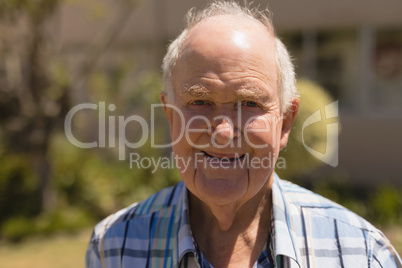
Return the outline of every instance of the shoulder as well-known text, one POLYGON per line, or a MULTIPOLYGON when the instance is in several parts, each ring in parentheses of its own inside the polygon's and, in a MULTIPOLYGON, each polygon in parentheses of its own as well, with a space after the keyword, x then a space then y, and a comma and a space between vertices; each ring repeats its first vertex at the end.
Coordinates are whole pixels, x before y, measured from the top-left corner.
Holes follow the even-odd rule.
POLYGON ((379 231, 367 221, 355 213, 344 207, 322 196, 304 188, 288 181, 280 180, 279 179, 281 190, 288 204, 295 209, 309 213, 310 213, 317 218, 323 217, 335 220, 357 228, 364 229, 370 231, 379 231))
POLYGON ((287 181, 279 180, 278 183, 284 198, 286 199, 293 225, 300 225, 294 229, 297 237, 308 238, 313 244, 318 245, 333 240, 336 246, 334 249, 338 249, 347 255, 356 259, 367 260, 368 256, 370 261, 379 265, 390 264, 385 267, 395 267, 395 262, 400 264, 400 258, 384 234, 370 223, 355 213, 344 207, 324 197, 297 185, 287 181))
POLYGON ((135 203, 109 216, 100 222, 96 225, 94 230, 93 239, 97 240, 102 238, 109 230, 113 230, 113 233, 119 232, 119 229, 124 229, 125 223, 129 222, 137 222, 140 224, 145 219, 149 218, 152 214, 157 212, 162 211, 170 207, 175 205, 178 201, 179 197, 184 189, 184 185, 181 181, 179 184, 163 189, 152 195, 146 199, 135 203))
POLYGON ((167 211, 177 211, 177 204, 181 201, 180 197, 185 189, 184 184, 181 182, 175 186, 164 189, 152 195, 145 200, 133 204, 107 217, 96 225, 86 252, 86 267, 122 267, 121 258, 126 245, 128 247, 125 254, 134 258, 137 263, 141 263, 145 261, 144 255, 149 250, 149 237, 153 230, 151 228, 153 222, 157 222, 162 224, 167 211), (159 221, 152 221, 159 217, 159 221))

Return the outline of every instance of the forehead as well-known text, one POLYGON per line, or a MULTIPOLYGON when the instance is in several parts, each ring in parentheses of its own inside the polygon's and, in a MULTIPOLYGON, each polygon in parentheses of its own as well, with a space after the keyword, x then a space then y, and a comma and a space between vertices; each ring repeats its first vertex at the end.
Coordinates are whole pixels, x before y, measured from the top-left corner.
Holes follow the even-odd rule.
POLYGON ((258 56, 267 56, 274 53, 274 43, 275 45, 273 34, 260 22, 253 19, 242 16, 228 15, 221 15, 205 19, 189 30, 181 48, 180 57, 186 56, 190 52, 196 52, 213 57, 214 56, 224 56, 235 51, 241 55, 261 54, 258 56), (217 54, 213 55, 214 51, 217 54))
POLYGON ((230 15, 223 15, 209 18, 199 23, 190 30, 183 44, 179 57, 173 70, 173 84, 175 88, 183 88, 183 86, 188 86, 201 80, 205 83, 209 85, 216 83, 229 83, 238 87, 253 87, 260 88, 265 86, 274 87, 277 80, 275 58, 275 46, 274 37, 265 26, 261 23, 248 18, 230 15))
POLYGON ((259 35, 261 34, 265 36, 273 36, 272 30, 265 25, 261 22, 253 18, 242 15, 232 15, 218 15, 207 18, 199 22, 189 29, 189 31, 187 34, 187 41, 193 37, 200 35, 201 33, 205 33, 209 34, 215 32, 224 32, 230 30, 236 30, 254 32, 259 35))

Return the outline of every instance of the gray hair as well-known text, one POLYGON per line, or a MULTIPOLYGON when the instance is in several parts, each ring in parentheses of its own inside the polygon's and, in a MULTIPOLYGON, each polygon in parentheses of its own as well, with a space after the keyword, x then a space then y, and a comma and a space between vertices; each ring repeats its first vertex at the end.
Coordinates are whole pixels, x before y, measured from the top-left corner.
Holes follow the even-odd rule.
POLYGON ((276 50, 275 52, 278 80, 278 91, 280 99, 281 112, 286 112, 290 106, 292 98, 297 97, 298 95, 295 83, 296 82, 294 68, 289 54, 285 46, 275 34, 270 14, 268 10, 261 11, 256 8, 251 8, 247 6, 243 7, 232 1, 214 1, 204 9, 198 12, 194 9, 190 9, 186 17, 186 27, 182 32, 169 46, 162 65, 164 88, 167 93, 169 100, 174 101, 174 93, 172 81, 172 72, 181 51, 182 46, 190 29, 200 22, 208 18, 220 15, 233 15, 245 17, 263 24, 274 37, 276 50))

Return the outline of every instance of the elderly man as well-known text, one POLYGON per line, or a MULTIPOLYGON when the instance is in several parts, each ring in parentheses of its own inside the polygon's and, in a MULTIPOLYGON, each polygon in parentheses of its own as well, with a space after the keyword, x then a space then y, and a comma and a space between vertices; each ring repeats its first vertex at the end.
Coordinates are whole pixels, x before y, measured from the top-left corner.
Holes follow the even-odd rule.
POLYGON ((293 67, 286 49, 276 36, 271 22, 265 13, 241 7, 231 2, 214 2, 202 11, 194 14, 190 13, 188 26, 170 46, 164 60, 163 67, 166 93, 160 95, 170 127, 170 133, 173 143, 172 147, 183 182, 173 187, 162 190, 144 201, 136 203, 97 224, 87 252, 87 267, 334 267, 401 267, 401 260, 384 235, 367 222, 341 206, 288 182, 280 180, 273 171, 279 151, 286 145, 291 127, 299 106, 295 84, 293 67), (189 165, 182 165, 180 159, 188 161, 189 165))

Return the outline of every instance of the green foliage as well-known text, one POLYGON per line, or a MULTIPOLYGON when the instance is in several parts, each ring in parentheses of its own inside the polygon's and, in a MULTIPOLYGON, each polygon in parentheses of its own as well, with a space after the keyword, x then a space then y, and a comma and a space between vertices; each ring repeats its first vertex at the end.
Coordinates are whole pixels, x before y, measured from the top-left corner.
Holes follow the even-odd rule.
POLYGON ((329 181, 321 181, 313 183, 312 190, 317 193, 326 197, 342 205, 355 212, 364 218, 375 224, 386 226, 402 224, 402 188, 393 187, 388 185, 381 185, 376 188, 363 188, 360 186, 355 186, 346 180, 342 179, 333 179, 329 181))
MULTIPOLYGON (((62 229, 68 230, 90 225, 104 217, 139 200, 144 199, 159 189, 175 184, 181 179, 175 168, 154 170, 153 166, 146 169, 135 166, 130 167, 128 153, 137 153, 146 158, 157 158, 161 156, 169 157, 170 151, 152 148, 149 140, 140 148, 127 150, 127 157, 125 161, 118 161, 118 147, 107 148, 83 149, 74 146, 67 139, 64 133, 57 133, 51 136, 49 143, 48 158, 51 169, 51 186, 54 190, 54 211, 38 214, 33 198, 37 187, 31 167, 25 155, 0 155, 0 216, 3 220, 1 227, 0 236, 7 239, 16 240, 32 234, 44 234, 62 229)), ((127 71, 124 66, 115 70, 112 74, 99 70, 95 71, 88 85, 91 99, 95 103, 102 101, 107 101, 106 105, 114 103, 116 107, 116 111, 110 115, 117 116, 127 116, 136 114, 148 120, 151 116, 151 103, 159 103, 159 93, 162 86, 159 74, 144 72, 139 74, 129 81, 123 81, 127 76, 127 71), (130 84, 119 94, 115 93, 123 87, 123 83, 130 84)), ((159 129, 155 132, 155 140, 158 144, 165 143, 169 140, 169 132, 163 112, 161 108, 155 115, 154 125, 159 129)), ((64 73, 63 68, 54 68, 54 77, 59 81, 64 81, 64 73)), ((135 128, 128 128, 127 137, 134 137, 138 134, 135 128)), ((91 128, 84 128, 84 132, 91 132, 91 128)), ((97 111, 93 111, 93 115, 97 118, 97 111)), ((98 129, 95 123, 95 134, 98 129)))
POLYGON ((27 157, 21 154, 4 154, 4 153, 0 155, 0 225, 5 219, 19 215, 23 215, 32 216, 37 214, 39 209, 39 200, 36 201, 37 181, 33 174, 27 157))
MULTIPOLYGON (((78 148, 71 144, 64 136, 59 134, 53 137, 50 148, 50 159, 53 170, 54 184, 59 196, 59 202, 72 206, 78 206, 87 210, 94 217, 99 219, 136 201, 143 199, 158 190, 176 183, 181 179, 175 169, 159 169, 155 170, 153 165, 149 168, 139 168, 135 165, 130 166, 128 153, 137 153, 143 158, 156 159, 162 156, 169 157, 170 150, 152 148, 150 139, 142 146, 136 149, 127 148, 126 161, 118 161, 118 146, 109 148, 85 149, 78 148)), ((94 73, 89 84, 89 91, 93 93, 93 102, 108 100, 106 104, 116 104, 116 111, 110 112, 105 116, 121 116, 138 115, 148 120, 148 125, 151 126, 151 103, 159 103, 159 93, 162 86, 159 74, 151 72, 143 72, 137 75, 126 90, 116 95, 114 91, 119 90, 124 82, 124 70, 117 68, 113 75, 108 76, 100 71, 94 73)), ((154 116, 154 125, 159 129, 155 131, 155 140, 158 144, 166 142, 169 138, 168 126, 161 108, 154 116)), ((126 137, 135 139, 139 134, 136 128, 127 127, 126 137)))
POLYGON ((398 189, 389 185, 385 185, 379 188, 378 188, 376 192, 372 194, 370 207, 373 209, 370 217, 378 221, 383 224, 393 224, 402 222, 402 189, 398 189))
MULTIPOLYGON (((141 176, 131 178, 133 173, 126 164, 117 161, 110 156, 109 157, 100 155, 98 150, 87 151, 75 147, 64 138, 59 136, 53 142, 51 148, 52 162, 55 186, 59 195, 59 201, 72 206, 78 206, 86 208, 96 217, 101 217, 118 209, 126 205, 125 198, 133 192, 141 176)), ((134 202, 136 198, 132 196, 134 202)))
MULTIPOLYGON (((32 200, 28 195, 19 195, 16 201, 14 194, 19 192, 9 187, 4 190, 10 194, 0 196, 9 200, 1 200, 1 205, 8 204, 16 204, 20 210, 15 210, 13 214, 6 211, 8 216, 1 226, 0 236, 13 241, 17 241, 29 235, 36 234, 47 234, 59 230, 72 230, 92 225, 105 216, 131 204, 136 201, 143 199, 160 189, 179 182, 179 175, 175 169, 158 170, 154 173, 149 169, 130 168, 128 161, 118 161, 116 156, 105 151, 101 152, 102 149, 92 150, 81 149, 74 146, 62 135, 57 135, 52 140, 49 153, 53 175, 52 185, 56 190, 57 196, 56 200, 57 205, 54 211, 36 216, 27 210, 32 200)), ((155 151, 143 149, 142 154, 147 157, 158 157, 155 151)), ((25 181, 25 185, 19 185, 19 190, 30 187, 29 181, 25 181)), ((29 178, 29 173, 25 178, 29 178)), ((13 177, 8 177, 10 181, 13 177)))
POLYGON ((26 218, 22 216, 18 216, 20 217, 10 218, 2 224, 1 233, 2 237, 12 241, 18 241, 30 234, 33 230, 32 227, 32 223, 26 218))
MULTIPOLYGON (((300 106, 290 134, 287 146, 281 151, 280 156, 285 158, 286 164, 286 168, 282 169, 279 168, 275 170, 283 179, 291 179, 307 173, 319 166, 323 163, 310 154, 303 145, 302 138, 302 131, 304 131, 304 141, 307 146, 319 152, 324 153, 326 148, 327 126, 325 121, 315 123, 308 126, 303 130, 303 124, 308 117, 318 110, 324 111, 323 110, 325 106, 333 102, 333 101, 329 94, 321 87, 317 84, 311 81, 300 79, 297 83, 297 88, 300 94, 300 106)), ((333 135, 333 133, 328 133, 328 135, 333 135)))
POLYGON ((49 213, 42 213, 39 217, 29 218, 22 216, 13 217, 6 220, 2 225, 0 234, 4 238, 11 241, 17 242, 28 236, 35 234, 45 235, 53 233, 56 231, 64 230, 71 231, 77 230, 90 225, 94 223, 94 221, 90 214, 79 208, 66 207, 64 208, 59 207, 59 210, 49 213))

